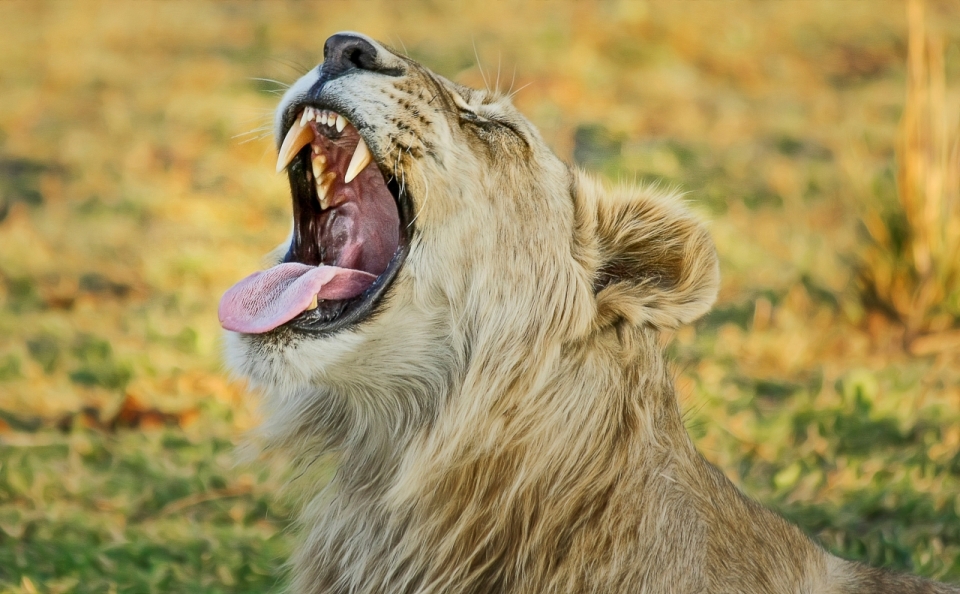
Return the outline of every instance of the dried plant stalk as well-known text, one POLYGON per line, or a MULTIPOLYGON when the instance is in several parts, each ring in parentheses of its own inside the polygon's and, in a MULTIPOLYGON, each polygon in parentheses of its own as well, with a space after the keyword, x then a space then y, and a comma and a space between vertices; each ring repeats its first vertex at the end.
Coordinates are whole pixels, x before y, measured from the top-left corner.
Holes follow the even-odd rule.
POLYGON ((907 92, 897 145, 897 184, 900 213, 867 213, 864 222, 874 244, 864 257, 861 279, 870 305, 879 305, 905 324, 908 337, 955 324, 960 316, 960 128, 957 121, 957 100, 950 101, 945 74, 943 38, 927 31, 924 0, 909 0, 907 4, 908 35, 907 92))

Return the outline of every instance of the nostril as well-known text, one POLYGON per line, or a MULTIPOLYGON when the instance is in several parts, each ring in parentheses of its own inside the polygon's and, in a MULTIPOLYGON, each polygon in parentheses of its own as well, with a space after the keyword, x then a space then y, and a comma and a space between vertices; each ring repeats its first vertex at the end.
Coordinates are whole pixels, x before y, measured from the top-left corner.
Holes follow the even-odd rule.
POLYGON ((333 71, 342 72, 352 68, 374 71, 378 71, 382 68, 378 62, 378 55, 376 47, 362 37, 346 34, 337 34, 330 37, 327 41, 324 48, 325 62, 325 67, 329 72, 333 71))
POLYGON ((369 56, 365 56, 363 50, 359 48, 355 48, 348 51, 345 57, 350 63, 359 68, 369 69, 368 67, 372 61, 369 56))

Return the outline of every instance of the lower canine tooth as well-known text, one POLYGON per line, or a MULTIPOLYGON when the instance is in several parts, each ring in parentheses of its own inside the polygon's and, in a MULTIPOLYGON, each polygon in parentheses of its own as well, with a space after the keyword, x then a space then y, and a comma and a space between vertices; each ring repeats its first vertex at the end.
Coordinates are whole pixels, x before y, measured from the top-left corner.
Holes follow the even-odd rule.
POLYGON ((336 179, 336 172, 330 171, 316 178, 315 186, 317 191, 318 201, 322 209, 327 209, 330 205, 329 198, 330 190, 334 180, 336 179))
POLYGON ((344 183, 350 183, 372 160, 371 154, 365 142, 361 136, 344 176, 344 183))
POLYGON ((315 154, 312 158, 311 163, 314 179, 319 180, 324 172, 326 168, 326 164, 327 160, 326 156, 321 154, 315 154))

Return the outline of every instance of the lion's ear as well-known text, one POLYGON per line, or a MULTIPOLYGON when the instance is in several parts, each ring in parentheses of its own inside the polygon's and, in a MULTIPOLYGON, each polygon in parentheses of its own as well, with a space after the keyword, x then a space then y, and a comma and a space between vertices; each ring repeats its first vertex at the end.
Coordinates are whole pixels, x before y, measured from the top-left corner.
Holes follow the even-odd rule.
POLYGON ((719 282, 718 262, 714 245, 705 227, 682 204, 678 196, 653 189, 624 187, 608 190, 584 174, 579 174, 575 191, 577 231, 586 261, 592 270, 599 322, 602 326, 622 319, 633 325, 648 324, 661 329, 673 328, 696 319, 708 311, 715 299, 719 282))

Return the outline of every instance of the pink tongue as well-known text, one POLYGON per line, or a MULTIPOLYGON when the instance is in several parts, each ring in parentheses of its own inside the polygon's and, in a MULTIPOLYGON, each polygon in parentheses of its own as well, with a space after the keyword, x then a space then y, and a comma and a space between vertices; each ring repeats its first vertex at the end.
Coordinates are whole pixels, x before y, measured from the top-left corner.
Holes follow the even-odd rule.
POLYGON ((284 324, 304 311, 311 303, 315 295, 320 299, 340 300, 354 297, 360 294, 374 282, 376 276, 365 271, 322 265, 317 267, 299 263, 284 263, 263 271, 255 273, 242 280, 228 290, 221 299, 218 314, 222 327, 228 330, 244 333, 264 333, 284 324))

